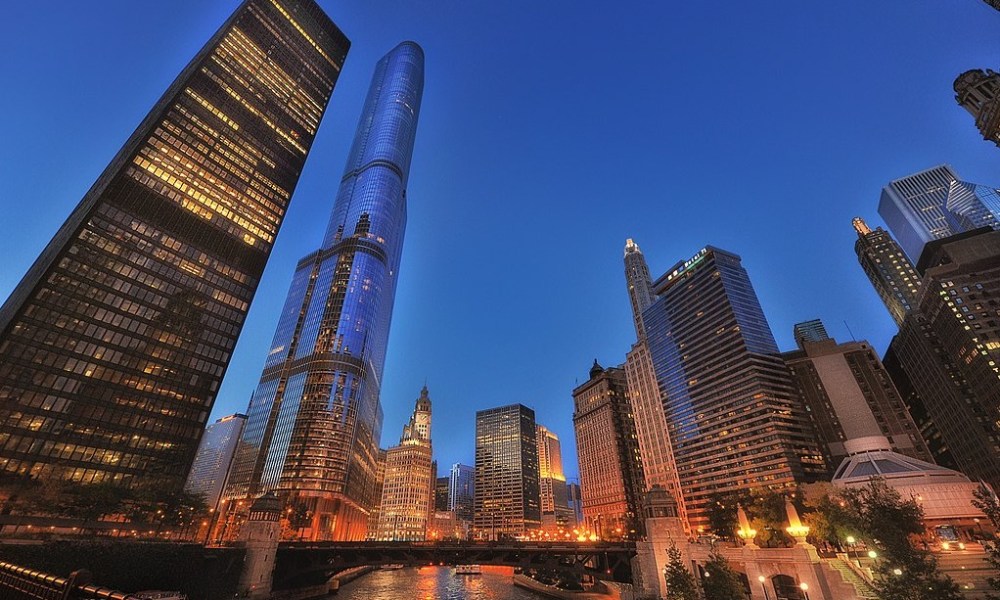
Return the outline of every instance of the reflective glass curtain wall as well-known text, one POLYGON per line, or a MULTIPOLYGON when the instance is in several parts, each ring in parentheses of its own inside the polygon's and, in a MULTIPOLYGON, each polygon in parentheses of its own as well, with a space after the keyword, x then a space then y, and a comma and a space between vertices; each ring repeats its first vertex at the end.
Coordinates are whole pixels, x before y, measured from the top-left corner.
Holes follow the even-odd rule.
POLYGON ((33 477, 128 484, 154 478, 158 485, 179 488, 183 483, 263 269, 349 47, 349 42, 312 0, 246 0, 179 75, 95 183, 0 310, 0 471, 33 477))
POLYGON ((367 516, 377 502, 376 463, 382 420, 379 396, 406 217, 406 188, 423 86, 423 53, 418 44, 403 42, 378 62, 321 249, 299 261, 258 387, 250 403, 247 426, 226 497, 241 498, 276 489, 310 506, 314 521, 306 534, 315 539, 365 539, 367 516))

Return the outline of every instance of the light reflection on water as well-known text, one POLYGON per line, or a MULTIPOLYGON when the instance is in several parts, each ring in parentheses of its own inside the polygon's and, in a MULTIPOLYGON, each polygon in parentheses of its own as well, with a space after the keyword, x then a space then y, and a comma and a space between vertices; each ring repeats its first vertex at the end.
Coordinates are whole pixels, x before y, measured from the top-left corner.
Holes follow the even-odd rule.
POLYGON ((494 567, 484 566, 482 575, 455 575, 453 567, 410 567, 399 570, 387 570, 375 571, 343 586, 336 596, 337 600, 539 600, 540 596, 526 590, 514 587, 512 583, 512 569, 508 567, 494 567))

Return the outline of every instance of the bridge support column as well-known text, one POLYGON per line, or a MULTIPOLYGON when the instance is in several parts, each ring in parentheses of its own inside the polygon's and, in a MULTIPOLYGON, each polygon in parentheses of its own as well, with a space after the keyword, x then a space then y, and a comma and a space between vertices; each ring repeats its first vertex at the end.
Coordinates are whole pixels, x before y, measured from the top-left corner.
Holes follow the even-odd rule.
POLYGON ((275 558, 280 535, 281 502, 272 491, 256 499, 251 506, 248 520, 241 532, 241 540, 247 549, 238 587, 238 595, 253 600, 266 600, 271 594, 275 558))

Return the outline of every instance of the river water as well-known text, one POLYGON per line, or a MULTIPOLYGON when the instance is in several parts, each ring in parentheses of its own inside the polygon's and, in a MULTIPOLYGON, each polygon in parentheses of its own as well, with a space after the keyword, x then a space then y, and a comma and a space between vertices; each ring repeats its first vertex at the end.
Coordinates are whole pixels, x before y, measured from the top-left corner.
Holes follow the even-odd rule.
POLYGON ((455 575, 452 567, 409 567, 398 570, 377 570, 342 586, 336 596, 337 600, 539 600, 543 597, 512 585, 513 568, 484 566, 482 575, 455 575))

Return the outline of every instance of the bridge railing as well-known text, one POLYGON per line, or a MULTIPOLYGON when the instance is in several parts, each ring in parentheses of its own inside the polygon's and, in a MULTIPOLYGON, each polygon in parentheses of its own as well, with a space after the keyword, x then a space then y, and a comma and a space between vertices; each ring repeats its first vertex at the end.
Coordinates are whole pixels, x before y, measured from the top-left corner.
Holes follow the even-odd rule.
POLYGON ((0 597, 4 600, 139 600, 136 596, 90 584, 91 576, 88 570, 76 570, 67 578, 52 575, 13 564, 0 561, 0 597))

